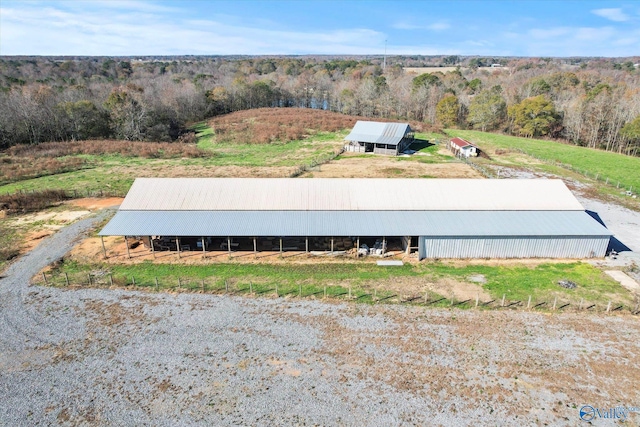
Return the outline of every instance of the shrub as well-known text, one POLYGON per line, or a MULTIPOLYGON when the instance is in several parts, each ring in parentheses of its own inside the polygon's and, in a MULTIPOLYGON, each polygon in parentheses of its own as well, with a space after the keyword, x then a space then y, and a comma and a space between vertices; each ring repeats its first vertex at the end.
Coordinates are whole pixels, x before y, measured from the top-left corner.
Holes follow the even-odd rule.
POLYGON ((63 190, 45 190, 41 191, 28 193, 19 193, 3 195, 0 195, 0 209, 8 213, 6 214, 14 214, 38 211, 48 207, 57 202, 64 200, 68 198, 66 194, 63 190))

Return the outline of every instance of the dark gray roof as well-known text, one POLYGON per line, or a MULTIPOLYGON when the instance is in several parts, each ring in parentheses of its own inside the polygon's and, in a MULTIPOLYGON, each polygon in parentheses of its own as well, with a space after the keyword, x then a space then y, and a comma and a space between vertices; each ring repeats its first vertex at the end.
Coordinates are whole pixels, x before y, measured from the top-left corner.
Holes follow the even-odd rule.
POLYGON ((373 143, 378 143, 392 145, 398 145, 406 134, 412 131, 408 123, 390 123, 366 121, 358 121, 355 125, 351 132, 344 140, 353 141, 373 143))
POLYGON ((132 236, 156 235, 171 236, 387 236, 571 236, 609 236, 613 234, 583 211, 150 211, 124 211, 118 212, 99 234, 103 235, 132 236))

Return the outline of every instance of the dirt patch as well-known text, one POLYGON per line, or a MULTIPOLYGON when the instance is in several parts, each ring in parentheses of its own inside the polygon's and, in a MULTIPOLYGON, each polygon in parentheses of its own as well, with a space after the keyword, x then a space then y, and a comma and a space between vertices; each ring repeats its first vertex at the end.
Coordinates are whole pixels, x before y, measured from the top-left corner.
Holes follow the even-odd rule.
POLYGON ((486 292, 485 292, 481 286, 475 283, 463 282, 452 279, 441 279, 433 285, 432 290, 438 294, 448 298, 453 298, 458 301, 472 300, 477 297, 481 300, 487 301, 491 299, 490 295, 486 292))
POLYGON ((55 230, 49 229, 41 230, 34 231, 28 234, 23 241, 23 244, 20 251, 21 254, 27 253, 34 249, 40 242, 43 239, 53 234, 55 230))
POLYGON ((88 211, 81 210, 77 211, 42 212, 21 216, 15 220, 15 224, 19 226, 42 222, 47 222, 42 226, 53 229, 58 229, 70 222, 74 221, 87 215, 91 212, 88 211))
POLYGON ((66 202, 66 204, 91 211, 93 211, 101 209, 120 205, 124 199, 119 197, 101 198, 95 198, 86 198, 76 199, 66 202))
POLYGON ((483 178, 478 172, 464 163, 424 163, 415 161, 401 161, 396 158, 375 155, 355 156, 346 155, 338 160, 330 162, 318 167, 304 175, 305 177, 326 178, 419 178, 423 177, 440 178, 483 178))
POLYGON ((431 291, 448 298, 454 297, 458 301, 473 299, 478 295, 481 300, 489 300, 490 296, 483 289, 480 285, 474 283, 457 281, 452 279, 445 279, 433 280, 428 277, 395 277, 391 279, 383 280, 368 281, 363 284, 364 288, 374 289, 380 291, 390 291, 403 298, 420 296, 424 296, 431 291))

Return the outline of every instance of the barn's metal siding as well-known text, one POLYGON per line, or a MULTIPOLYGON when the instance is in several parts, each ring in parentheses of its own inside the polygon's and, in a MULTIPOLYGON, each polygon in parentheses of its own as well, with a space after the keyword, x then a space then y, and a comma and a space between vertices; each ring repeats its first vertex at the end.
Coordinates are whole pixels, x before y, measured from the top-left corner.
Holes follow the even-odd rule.
POLYGON ((605 256, 609 241, 609 237, 603 236, 594 237, 582 236, 554 236, 490 237, 485 236, 471 237, 442 237, 420 236, 419 245, 419 259, 431 258, 582 258, 601 257, 605 256))

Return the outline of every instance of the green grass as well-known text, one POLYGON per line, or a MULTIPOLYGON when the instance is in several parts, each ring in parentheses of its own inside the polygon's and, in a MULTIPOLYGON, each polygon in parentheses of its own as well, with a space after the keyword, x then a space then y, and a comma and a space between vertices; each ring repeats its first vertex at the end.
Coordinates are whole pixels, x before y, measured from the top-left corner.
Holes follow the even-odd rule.
POLYGON ((532 139, 467 130, 459 130, 447 129, 447 134, 464 138, 477 144, 482 148, 493 151, 497 148, 508 149, 519 149, 530 155, 549 162, 567 165, 580 172, 587 172, 588 176, 593 177, 597 173, 602 180, 609 178, 609 183, 615 185, 619 182, 628 189, 631 185, 636 192, 640 189, 640 158, 609 152, 550 141, 532 139))
MULTIPOLYGON (((490 266, 476 265, 459 267, 440 262, 429 262, 416 265, 406 264, 401 267, 383 268, 369 262, 353 263, 277 264, 214 263, 207 265, 155 264, 150 262, 128 265, 94 264, 90 265, 69 261, 56 267, 51 278, 56 285, 64 285, 63 273, 67 273, 73 283, 88 283, 88 273, 102 272, 102 283, 106 284, 107 274, 111 274, 116 284, 131 284, 134 276, 137 286, 155 288, 155 277, 159 282, 159 290, 177 289, 179 281, 183 289, 201 290, 203 279, 207 290, 214 291, 225 290, 225 282, 231 291, 248 291, 251 282, 255 293, 273 293, 277 284, 280 294, 287 293, 297 294, 301 285, 303 296, 323 292, 325 285, 330 296, 347 292, 350 286, 354 296, 372 294, 375 284, 378 298, 394 295, 393 289, 380 289, 381 284, 414 278, 422 283, 444 279, 451 279, 461 282, 469 282, 469 276, 483 274, 486 280, 482 288, 495 300, 500 300, 505 294, 507 301, 526 301, 530 295, 534 303, 545 300, 550 306, 555 298, 560 302, 570 302, 576 306, 582 298, 586 302, 603 305, 610 301, 628 306, 632 304, 630 294, 618 284, 595 267, 585 263, 545 263, 532 268, 525 266, 490 266), (556 284, 560 280, 571 280, 578 284, 577 289, 565 289, 556 284)), ((430 291, 430 300, 444 298, 430 291)), ((364 302, 373 301, 370 295, 357 300, 364 302)))
POLYGON ((197 144, 198 148, 210 150, 214 147, 214 143, 215 135, 213 130, 205 121, 199 122, 190 127, 196 132, 197 144))
MULTIPOLYGON (((224 166, 290 168, 309 164, 313 161, 329 155, 342 145, 343 133, 324 132, 313 135, 306 139, 284 143, 258 144, 244 144, 214 143, 212 133, 208 127, 200 125, 198 144, 215 154, 208 158, 152 159, 114 155, 81 155, 89 165, 84 169, 20 181, 0 186, 0 194, 6 194, 21 190, 62 189, 81 193, 114 192, 120 194, 126 193, 136 177, 143 175, 148 176, 171 176, 174 169, 181 168, 179 176, 189 176, 190 167, 195 171, 194 176, 208 174, 216 167, 224 166)), ((284 176, 285 171, 276 171, 273 176, 284 176)))

